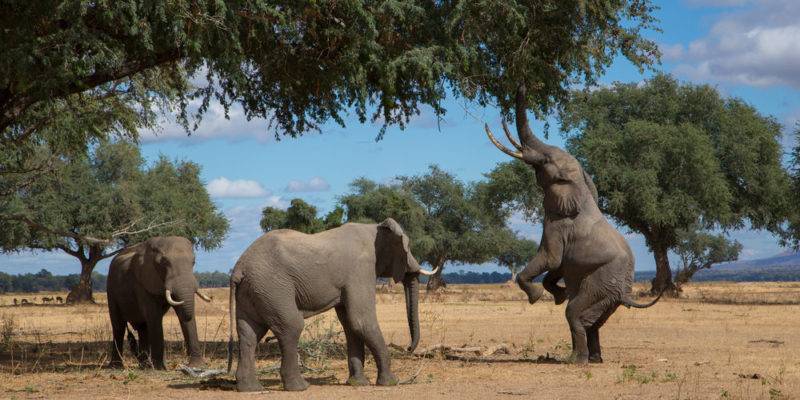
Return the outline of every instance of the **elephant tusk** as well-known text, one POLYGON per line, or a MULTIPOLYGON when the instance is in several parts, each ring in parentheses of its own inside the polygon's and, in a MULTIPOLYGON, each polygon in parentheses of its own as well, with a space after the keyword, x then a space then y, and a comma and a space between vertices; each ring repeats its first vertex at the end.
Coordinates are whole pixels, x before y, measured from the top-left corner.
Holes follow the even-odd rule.
POLYGON ((520 151, 515 152, 510 150, 500 143, 494 136, 489 128, 488 124, 485 124, 485 130, 488 137, 493 144, 500 150, 508 155, 518 159, 523 159, 523 155, 520 151))
POLYGON ((198 297, 207 302, 212 302, 212 299, 206 295, 202 293, 199 290, 195 292, 198 297))
POLYGON ((439 269, 439 267, 437 267, 432 271, 428 271, 422 268, 419 269, 419 273, 422 275, 429 276, 431 276, 437 273, 439 269))
POLYGON ((172 306, 178 306, 184 304, 184 301, 182 301, 178 302, 172 299, 171 293, 169 289, 166 289, 165 292, 165 296, 168 303, 172 306))

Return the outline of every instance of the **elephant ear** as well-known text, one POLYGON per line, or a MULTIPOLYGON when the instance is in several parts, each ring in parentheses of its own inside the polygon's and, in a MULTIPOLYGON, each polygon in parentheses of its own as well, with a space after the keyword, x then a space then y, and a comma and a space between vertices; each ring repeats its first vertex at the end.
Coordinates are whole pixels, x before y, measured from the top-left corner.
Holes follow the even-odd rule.
POLYGON ((586 185, 591 193, 593 198, 594 198, 595 203, 599 203, 599 198, 597 189, 592 179, 589 175, 585 170, 582 170, 583 175, 586 185))
POLYGON ((139 245, 131 262, 131 267, 134 273, 134 276, 139 284, 149 293, 155 295, 162 295, 165 289, 164 282, 164 274, 159 270, 158 265, 160 262, 161 255, 146 242, 139 245))
POLYGON ((381 247, 382 256, 388 259, 377 261, 383 265, 379 272, 379 276, 384 277, 391 277, 396 282, 402 281, 409 270, 411 266, 408 259, 412 257, 410 252, 409 241, 402 228, 393 218, 388 218, 378 225, 378 229, 384 231, 387 235, 388 240, 381 247))

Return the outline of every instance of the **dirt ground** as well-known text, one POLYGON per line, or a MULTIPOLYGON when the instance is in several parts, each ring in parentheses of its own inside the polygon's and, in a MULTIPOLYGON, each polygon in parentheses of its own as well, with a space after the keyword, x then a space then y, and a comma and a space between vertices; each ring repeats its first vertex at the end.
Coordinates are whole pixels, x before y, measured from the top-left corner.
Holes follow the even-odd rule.
MULTIPOLYGON (((398 350, 393 353, 393 370, 405 384, 395 387, 350 387, 343 384, 347 376, 341 329, 332 311, 306 321, 303 345, 310 389, 300 393, 283 392, 274 368, 279 360, 274 340, 259 346, 261 379, 267 391, 262 394, 242 394, 232 391, 233 379, 228 375, 206 380, 190 378, 175 369, 184 360, 179 326, 172 311, 165 318, 165 329, 171 346, 167 357, 170 370, 163 372, 139 369, 128 356, 126 370, 105 370, 111 335, 103 293, 96 295, 99 305, 85 306, 41 305, 41 298, 50 294, 0 296, 0 398, 150 398, 303 398, 322 399, 345 398, 456 398, 460 399, 511 398, 574 399, 800 399, 800 341, 796 337, 800 329, 800 283, 714 283, 689 285, 681 299, 665 299, 647 311, 620 308, 601 331, 604 363, 582 366, 563 363, 570 350, 569 334, 563 307, 546 300, 529 306, 518 289, 499 285, 451 285, 445 294, 423 297, 420 312, 422 331, 420 350, 435 345, 491 347, 502 343, 508 346, 510 354, 479 362, 448 359, 439 352, 432 357, 415 357, 398 350), (36 302, 31 306, 12 306, 14 297, 36 302)), ((227 289, 209 290, 216 300, 210 304, 198 302, 198 329, 211 368, 225 368, 227 330, 227 289)), ((378 294, 379 319, 387 342, 405 346, 409 338, 402 293, 399 288, 378 294)), ((370 358, 366 367, 369 378, 375 380, 374 364, 370 358)))

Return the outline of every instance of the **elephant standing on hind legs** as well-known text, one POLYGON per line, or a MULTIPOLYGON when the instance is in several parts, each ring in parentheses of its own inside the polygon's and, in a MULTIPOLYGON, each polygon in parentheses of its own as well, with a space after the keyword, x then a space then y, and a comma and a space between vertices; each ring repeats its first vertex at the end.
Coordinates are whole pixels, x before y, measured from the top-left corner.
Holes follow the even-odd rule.
POLYGON ((598 330, 619 306, 646 308, 656 303, 661 295, 647 305, 636 304, 630 299, 634 268, 634 257, 624 237, 602 216, 597 203, 597 191, 590 177, 573 156, 561 149, 544 143, 534 136, 529 127, 526 113, 528 101, 525 86, 520 85, 516 94, 515 104, 516 128, 521 144, 516 141, 504 121, 502 125, 507 138, 518 151, 509 150, 495 139, 488 126, 484 127, 490 140, 504 153, 522 160, 535 170, 537 182, 544 192, 544 213, 543 232, 538 252, 517 277, 517 283, 528 296, 529 303, 534 304, 542 295, 542 289, 531 282, 538 276, 547 272, 542 285, 552 293, 557 304, 567 300, 566 317, 571 331, 573 350, 570 359, 577 363, 602 362, 598 330), (556 284, 563 277, 566 287, 562 288, 556 284))
POLYGON ((108 308, 112 326, 113 338, 110 367, 121 368, 124 335, 127 329, 130 346, 142 367, 151 366, 156 369, 165 369, 164 350, 164 339, 162 319, 171 306, 178 316, 188 355, 190 367, 203 367, 205 363, 202 357, 196 327, 194 300, 195 294, 207 302, 212 300, 198 291, 198 284, 193 273, 195 259, 192 243, 184 237, 155 237, 133 246, 116 255, 110 264, 107 282, 108 308), (137 331, 139 339, 138 344, 126 324, 131 325, 137 331))
MULTIPOLYGON (((243 253, 231 273, 230 318, 236 321, 239 341, 239 362, 236 373, 238 391, 258 391, 263 389, 256 377, 255 362, 256 345, 270 329, 278 339, 282 357, 280 374, 285 390, 296 391, 304 390, 309 386, 301 375, 298 360, 298 341, 304 326, 304 319, 334 308, 343 327, 347 343, 349 375, 348 384, 365 385, 369 383, 364 375, 365 345, 373 355, 378 369, 377 385, 393 385, 398 383, 390 368, 389 353, 377 321, 375 298, 377 277, 393 278, 395 282, 403 281, 405 290, 407 315, 411 339, 409 351, 413 351, 419 342, 418 279, 419 274, 431 275, 435 273, 422 270, 409 249, 409 240, 398 223, 390 218, 379 224, 363 224, 349 223, 337 228, 311 235, 286 229, 272 231, 260 237, 243 253)), ((228 367, 230 372, 232 362, 233 324, 231 324, 228 367)))

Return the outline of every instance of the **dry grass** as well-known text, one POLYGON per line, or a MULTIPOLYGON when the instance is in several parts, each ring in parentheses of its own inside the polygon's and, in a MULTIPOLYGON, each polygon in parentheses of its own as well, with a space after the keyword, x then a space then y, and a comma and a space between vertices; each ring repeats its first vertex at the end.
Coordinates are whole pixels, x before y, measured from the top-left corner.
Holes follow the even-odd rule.
MULTIPOLYGON (((262 383, 278 398, 398 398, 402 397, 479 399, 497 397, 660 399, 754 399, 800 398, 800 341, 796 340, 800 319, 800 283, 713 283, 687 285, 682 299, 665 299, 649 310, 618 310, 602 331, 605 364, 580 366, 558 363, 515 362, 483 363, 414 358, 396 351, 392 367, 401 380, 416 376, 413 384, 390 388, 375 387, 353 388, 343 385, 347 375, 340 329, 331 311, 308 321, 304 339, 304 355, 311 388, 303 393, 282 392, 274 367, 278 361, 274 340, 260 346, 259 355, 262 383)), ((105 305, 71 307, 58 305, 14 307, 11 299, 30 296, 0 295, 0 398, 122 398, 133 397, 170 398, 240 398, 244 396, 230 391, 231 378, 205 382, 189 379, 174 371, 104 370, 111 335, 105 305)), ((421 297, 422 348, 434 344, 486 346, 507 342, 515 356, 532 358, 548 355, 560 361, 570 352, 569 332, 563 316, 564 308, 545 301, 529 306, 518 289, 501 285, 454 285, 443 294, 421 297)), ((214 304, 198 303, 198 331, 211 366, 221 368, 225 364, 227 332, 227 289, 214 289, 214 304)), ((400 286, 380 292, 378 299, 379 318, 386 341, 404 346, 409 341, 400 286)), ((174 314, 169 313, 164 324, 169 342, 168 367, 173 369, 184 360, 181 333, 174 314)), ((374 362, 368 360, 367 375, 374 379, 374 362)), ((134 366, 133 358, 127 358, 127 365, 134 366)))

